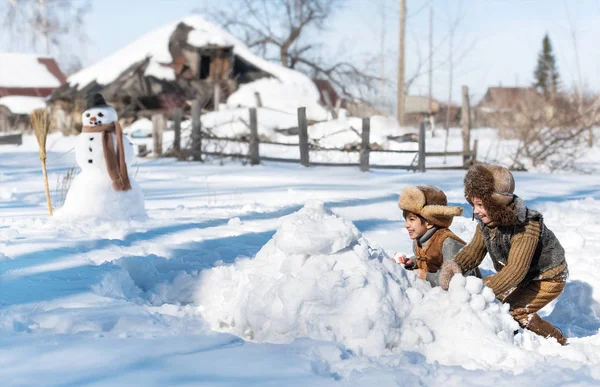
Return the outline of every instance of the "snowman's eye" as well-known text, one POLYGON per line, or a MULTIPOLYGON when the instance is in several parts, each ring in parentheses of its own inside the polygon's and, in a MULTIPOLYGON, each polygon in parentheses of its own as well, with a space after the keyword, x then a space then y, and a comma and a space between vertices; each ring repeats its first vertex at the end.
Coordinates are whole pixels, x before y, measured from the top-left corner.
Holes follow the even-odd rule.
POLYGON ((98 112, 98 115, 99 117, 103 117, 104 115, 104 114, 100 112, 99 114, 98 112))
POLYGON ((90 113, 88 113, 87 112, 86 117, 90 117, 90 113))

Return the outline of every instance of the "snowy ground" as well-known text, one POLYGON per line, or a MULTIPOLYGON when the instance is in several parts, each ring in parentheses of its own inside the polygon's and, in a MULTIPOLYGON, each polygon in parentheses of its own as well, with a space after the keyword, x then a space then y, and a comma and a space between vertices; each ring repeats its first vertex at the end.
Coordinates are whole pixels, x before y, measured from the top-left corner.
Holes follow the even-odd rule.
MULTIPOLYGON (((462 195, 462 171, 415 173, 392 171, 359 172, 357 168, 305 168, 295 165, 268 164, 257 167, 176 162, 168 159, 140 159, 132 174, 145 192, 148 221, 102 224, 91 219, 77 223, 63 223, 48 217, 34 137, 25 137, 23 147, 0 147, 0 351, 0 378, 4 385, 129 385, 409 385, 600 385, 600 185, 597 175, 555 175, 516 173, 517 192, 533 208, 539 209, 566 249, 571 275, 564 294, 543 312, 569 336, 571 344, 565 348, 524 331, 514 337, 506 334, 512 327, 505 311, 473 283, 455 283, 450 292, 432 289, 386 259, 395 251, 410 251, 410 243, 396 205, 397 195, 405 184, 435 184, 444 189, 453 203, 466 205, 462 195)), ((55 190, 61 178, 75 165, 72 138, 50 137, 49 174, 55 203, 60 195, 55 190)), ((465 239, 471 238, 475 226, 467 206, 464 217, 457 219, 451 228, 465 239)))

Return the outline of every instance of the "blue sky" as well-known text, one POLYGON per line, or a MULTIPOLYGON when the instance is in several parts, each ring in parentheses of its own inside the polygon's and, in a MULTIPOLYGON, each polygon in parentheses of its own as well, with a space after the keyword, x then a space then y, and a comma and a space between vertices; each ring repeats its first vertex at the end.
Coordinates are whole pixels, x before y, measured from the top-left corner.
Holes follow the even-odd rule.
MULTIPOLYGON (((428 34, 429 6, 434 8, 434 45, 440 45, 434 56, 434 95, 441 100, 448 99, 448 14, 454 19, 459 13, 464 16, 457 28, 454 41, 455 56, 462 56, 454 71, 453 100, 460 100, 460 86, 468 85, 475 101, 483 95, 488 86, 525 86, 531 83, 537 54, 544 34, 549 33, 554 46, 563 84, 569 87, 578 82, 576 62, 567 13, 567 5, 576 32, 583 83, 595 90, 600 88, 600 53, 597 42, 600 30, 600 0, 407 0, 409 17, 407 23, 407 76, 415 74, 419 49, 424 62, 428 53, 428 34)), ((92 0, 92 8, 86 18, 87 30, 90 40, 81 53, 85 64, 90 64, 104 57, 156 27, 188 15, 193 10, 216 6, 225 2, 235 6, 236 0, 92 0)), ((320 38, 328 41, 323 49, 328 56, 340 53, 361 65, 369 66, 378 75, 381 70, 381 36, 384 27, 384 72, 387 79, 396 80, 398 35, 398 0, 348 0, 348 5, 337 14, 330 27, 320 38)), ((410 90, 410 94, 427 94, 427 76, 421 76, 410 90)))

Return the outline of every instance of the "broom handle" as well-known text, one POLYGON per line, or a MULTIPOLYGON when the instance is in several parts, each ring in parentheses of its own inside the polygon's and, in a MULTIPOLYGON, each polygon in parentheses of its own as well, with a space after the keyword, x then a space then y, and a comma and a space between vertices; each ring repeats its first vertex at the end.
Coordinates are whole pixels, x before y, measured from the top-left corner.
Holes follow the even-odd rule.
POLYGON ((46 168, 46 160, 41 158, 43 174, 45 187, 47 202, 49 213, 52 217, 53 213, 49 190, 48 180, 46 168))

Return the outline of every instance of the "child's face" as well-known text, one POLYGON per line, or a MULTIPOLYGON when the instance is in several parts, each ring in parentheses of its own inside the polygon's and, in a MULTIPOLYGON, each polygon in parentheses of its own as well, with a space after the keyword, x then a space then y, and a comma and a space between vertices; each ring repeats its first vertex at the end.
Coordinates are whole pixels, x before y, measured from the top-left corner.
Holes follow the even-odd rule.
POLYGON ((431 225, 427 222, 423 220, 418 216, 411 213, 407 213, 405 219, 405 226, 408 232, 410 238, 413 240, 420 237, 425 234, 427 230, 433 227, 433 225, 431 225))
POLYGON ((473 196, 472 201, 474 208, 473 210, 475 215, 484 223, 487 224, 491 222, 493 220, 488 216, 487 212, 483 206, 482 200, 480 198, 474 197, 473 196))

